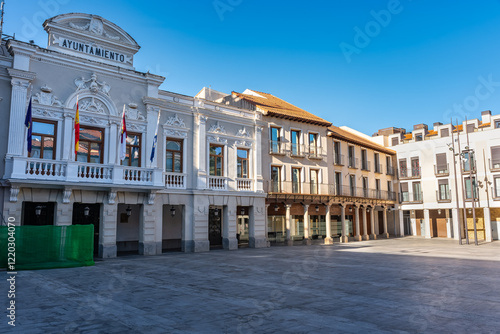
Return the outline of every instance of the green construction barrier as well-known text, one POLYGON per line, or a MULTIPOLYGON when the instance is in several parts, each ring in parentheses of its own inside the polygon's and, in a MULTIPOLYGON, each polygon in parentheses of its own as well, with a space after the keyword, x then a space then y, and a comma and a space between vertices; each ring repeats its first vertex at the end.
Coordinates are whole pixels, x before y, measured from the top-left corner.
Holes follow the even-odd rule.
MULTIPOLYGON (((15 270, 22 270, 45 269, 74 267, 94 265, 93 256, 93 251, 94 225, 73 225, 69 226, 15 226, 15 270)), ((0 230, 0 268, 7 268, 8 263, 8 245, 9 231, 7 227, 1 225, 0 230)))

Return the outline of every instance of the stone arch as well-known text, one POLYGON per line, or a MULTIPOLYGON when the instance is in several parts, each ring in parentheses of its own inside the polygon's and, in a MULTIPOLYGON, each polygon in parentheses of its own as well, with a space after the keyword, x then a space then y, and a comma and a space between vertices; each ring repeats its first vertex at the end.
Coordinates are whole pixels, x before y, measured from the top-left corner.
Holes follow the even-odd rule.
MULTIPOLYGON (((97 109, 94 112, 106 115, 113 116, 119 116, 116 106, 109 96, 101 92, 92 92, 88 89, 84 89, 73 93, 68 98, 65 103, 65 108, 71 109, 75 110, 76 106, 77 96, 80 101, 85 101, 91 99, 102 104, 104 108, 103 112, 99 112, 97 109)), ((94 110, 90 110, 91 113, 94 110)))

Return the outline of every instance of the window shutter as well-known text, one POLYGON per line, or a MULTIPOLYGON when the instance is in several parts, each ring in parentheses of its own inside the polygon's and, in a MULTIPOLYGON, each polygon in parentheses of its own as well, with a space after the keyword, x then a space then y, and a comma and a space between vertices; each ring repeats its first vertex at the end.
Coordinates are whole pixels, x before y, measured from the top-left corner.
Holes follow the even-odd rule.
POLYGON ((392 146, 395 146, 399 144, 399 139, 398 137, 394 137, 393 139, 392 137, 392 146))
POLYGON ((495 147, 491 147, 491 159, 493 164, 497 164, 500 163, 500 146, 493 146, 495 147))
POLYGON ((446 184, 447 186, 448 182, 448 179, 439 179, 438 181, 438 185, 444 185, 446 184))
POLYGON ((470 133, 474 132, 475 126, 474 124, 468 124, 467 127, 467 132, 470 133))
POLYGON ((445 128, 447 129, 442 129, 441 132, 441 137, 448 137, 449 135, 449 129, 445 128))
POLYGON ((400 184, 401 186, 401 191, 404 192, 408 192, 408 183, 405 182, 400 184))
POLYGON ((447 158, 446 153, 438 153, 440 154, 436 154, 436 163, 437 169, 438 171, 447 169, 447 158))

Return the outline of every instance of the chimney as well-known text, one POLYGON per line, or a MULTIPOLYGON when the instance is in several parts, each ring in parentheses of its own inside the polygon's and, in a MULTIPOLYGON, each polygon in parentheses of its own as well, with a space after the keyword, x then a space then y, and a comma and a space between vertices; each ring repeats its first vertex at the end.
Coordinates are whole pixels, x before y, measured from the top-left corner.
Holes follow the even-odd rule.
POLYGON ((489 110, 485 111, 484 110, 481 114, 482 118, 482 122, 483 124, 488 123, 492 122, 491 121, 491 111, 489 110))
POLYGON ((433 127, 434 129, 439 126, 443 125, 443 123, 439 122, 435 122, 434 124, 433 122, 433 127))
POLYGON ((428 126, 426 124, 420 123, 422 124, 418 124, 413 126, 413 130, 415 130, 424 129, 426 134, 428 130, 428 126))

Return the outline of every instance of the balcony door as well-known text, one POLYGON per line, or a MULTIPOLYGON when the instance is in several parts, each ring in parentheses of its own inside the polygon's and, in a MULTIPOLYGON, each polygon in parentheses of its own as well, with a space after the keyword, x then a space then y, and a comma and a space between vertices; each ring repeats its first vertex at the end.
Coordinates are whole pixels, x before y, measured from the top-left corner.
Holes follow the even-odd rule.
POLYGON ((295 193, 300 193, 301 191, 301 168, 292 168, 292 192, 295 193))

